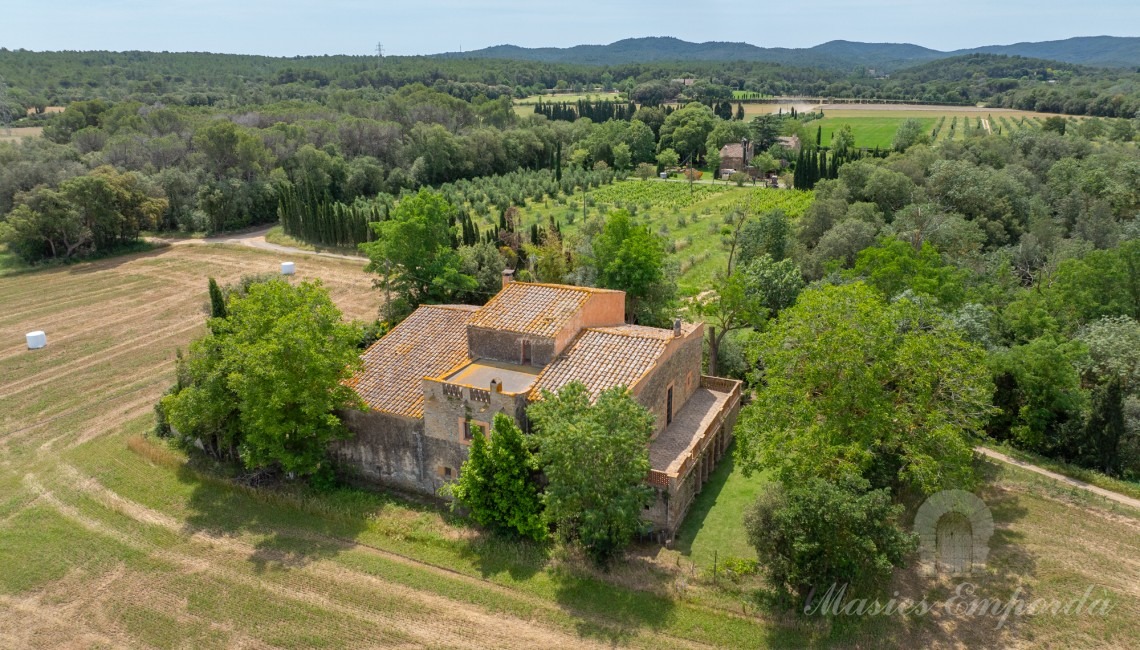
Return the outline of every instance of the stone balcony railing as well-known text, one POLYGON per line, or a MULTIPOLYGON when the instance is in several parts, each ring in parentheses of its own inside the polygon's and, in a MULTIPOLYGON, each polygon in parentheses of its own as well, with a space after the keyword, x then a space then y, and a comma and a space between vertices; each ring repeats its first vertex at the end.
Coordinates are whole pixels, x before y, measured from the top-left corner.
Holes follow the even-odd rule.
POLYGON ((702 456, 716 434, 720 430, 728 416, 738 408, 740 402, 742 382, 734 380, 702 375, 700 381, 700 387, 715 391, 729 393, 729 398, 721 408, 717 416, 701 433, 697 442, 688 453, 677 470, 676 477, 671 477, 681 482, 685 478, 702 456))

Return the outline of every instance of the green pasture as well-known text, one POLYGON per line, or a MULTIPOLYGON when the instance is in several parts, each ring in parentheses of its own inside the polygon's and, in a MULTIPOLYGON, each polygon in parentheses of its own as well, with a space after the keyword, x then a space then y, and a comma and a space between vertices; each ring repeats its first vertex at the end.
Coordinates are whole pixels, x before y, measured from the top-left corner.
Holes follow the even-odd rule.
POLYGON ((859 147, 889 149, 900 125, 907 119, 918 119, 923 125, 925 132, 930 133, 938 122, 938 116, 918 118, 892 117, 828 117, 808 123, 809 132, 822 126, 822 146, 830 146, 834 132, 846 125, 850 126, 855 138, 855 145, 859 147))

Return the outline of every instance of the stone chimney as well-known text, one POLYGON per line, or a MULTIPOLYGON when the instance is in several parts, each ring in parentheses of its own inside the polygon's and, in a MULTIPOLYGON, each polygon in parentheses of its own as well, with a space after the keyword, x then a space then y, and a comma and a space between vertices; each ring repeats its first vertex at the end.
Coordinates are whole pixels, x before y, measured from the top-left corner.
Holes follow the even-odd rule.
POLYGON ((502 287, 504 288, 513 281, 514 275, 514 270, 508 268, 503 270, 502 275, 502 287))
POLYGON ((682 337, 682 320, 679 318, 675 318, 673 322, 673 331, 674 337, 682 337))
POLYGON ((502 386, 501 382, 497 379, 491 379, 490 385, 489 392, 494 393, 502 393, 502 386))

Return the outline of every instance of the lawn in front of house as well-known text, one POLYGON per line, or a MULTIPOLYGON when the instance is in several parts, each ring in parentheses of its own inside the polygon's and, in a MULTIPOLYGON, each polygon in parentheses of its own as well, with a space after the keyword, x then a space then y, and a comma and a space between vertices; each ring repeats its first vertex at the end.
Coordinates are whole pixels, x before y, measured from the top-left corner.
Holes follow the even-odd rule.
POLYGON ((769 479, 765 473, 756 473, 747 478, 736 465, 733 454, 735 442, 726 452, 724 457, 694 501, 677 535, 676 547, 699 567, 711 569, 715 559, 719 561, 730 558, 756 559, 756 552, 748 543, 743 524, 743 516, 746 509, 754 502, 769 479))

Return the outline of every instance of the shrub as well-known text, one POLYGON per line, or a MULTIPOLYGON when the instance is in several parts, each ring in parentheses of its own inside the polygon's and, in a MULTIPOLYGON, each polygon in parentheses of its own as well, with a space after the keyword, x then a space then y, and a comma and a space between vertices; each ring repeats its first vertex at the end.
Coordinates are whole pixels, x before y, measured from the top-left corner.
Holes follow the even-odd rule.
POLYGON ((897 522, 903 507, 893 504, 887 489, 867 491, 866 481, 850 481, 839 484, 816 478, 790 486, 779 483, 769 483, 758 499, 745 513, 745 528, 750 543, 756 550, 764 572, 780 600, 805 602, 813 592, 824 593, 833 585, 848 587, 847 593, 865 593, 889 580, 893 568, 903 566, 905 558, 917 548, 917 536, 901 529, 897 522))

